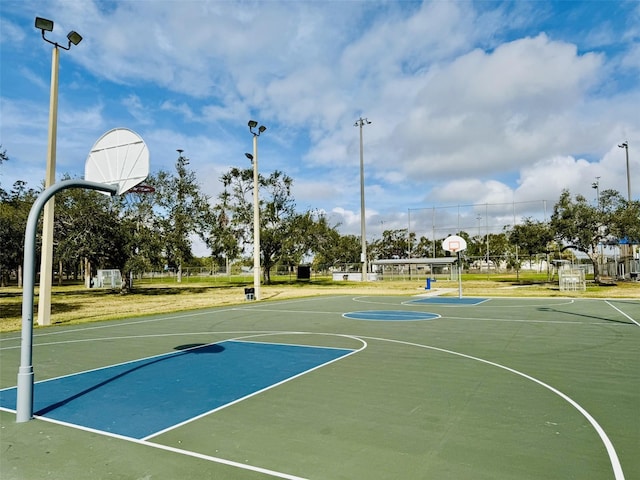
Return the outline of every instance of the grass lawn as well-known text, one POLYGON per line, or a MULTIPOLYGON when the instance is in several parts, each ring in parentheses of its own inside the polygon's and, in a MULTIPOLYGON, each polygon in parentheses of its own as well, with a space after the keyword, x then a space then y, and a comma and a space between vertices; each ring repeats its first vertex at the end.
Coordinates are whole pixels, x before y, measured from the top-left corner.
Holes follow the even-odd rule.
MULTIPOLYGON (((126 293, 108 289, 87 289, 82 285, 54 286, 52 294, 52 324, 73 324, 112 319, 245 303, 244 287, 252 286, 252 279, 246 277, 186 277, 180 284, 173 279, 156 279, 136 283, 133 291, 126 293)), ((537 274, 505 275, 470 274, 463 275, 462 288, 464 296, 574 297, 579 298, 640 298, 640 282, 619 282, 615 285, 605 286, 587 283, 587 291, 561 292, 557 283, 546 283, 546 275, 537 274)), ((261 286, 263 301, 322 295, 412 295, 426 292, 424 278, 359 283, 359 282, 332 281, 329 277, 315 277, 309 281, 298 281, 286 276, 273 278, 273 284, 261 286)), ((0 291, 0 332, 19 330, 21 324, 22 288, 4 286, 0 291)), ((454 281, 438 280, 432 284, 432 290, 444 295, 458 295, 458 283, 454 281)), ((34 317, 37 317, 37 299, 34 309, 34 317)))

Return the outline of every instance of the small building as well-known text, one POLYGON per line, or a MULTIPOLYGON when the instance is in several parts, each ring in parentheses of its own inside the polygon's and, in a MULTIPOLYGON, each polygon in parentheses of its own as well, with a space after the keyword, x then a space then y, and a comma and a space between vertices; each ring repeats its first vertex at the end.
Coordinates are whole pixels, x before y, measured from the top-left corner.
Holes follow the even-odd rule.
POLYGON ((417 258, 393 259, 382 259, 370 261, 372 268, 377 272, 380 278, 410 277, 411 278, 415 276, 416 278, 428 275, 432 278, 439 278, 453 280, 456 273, 457 275, 457 269, 451 267, 457 260, 457 256, 450 256, 451 257, 417 258))

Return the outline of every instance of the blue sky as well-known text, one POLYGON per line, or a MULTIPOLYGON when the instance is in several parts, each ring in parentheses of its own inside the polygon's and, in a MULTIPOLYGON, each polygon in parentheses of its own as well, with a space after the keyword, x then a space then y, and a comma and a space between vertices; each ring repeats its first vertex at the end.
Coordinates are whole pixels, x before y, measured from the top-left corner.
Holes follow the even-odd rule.
POLYGON ((104 132, 117 127, 131 128, 143 137, 151 152, 151 171, 174 168, 178 148, 184 149, 205 193, 214 199, 221 189, 220 176, 231 166, 249 166, 244 154, 253 148, 246 121, 253 118, 269 128, 259 139, 259 166, 264 174, 279 168, 294 179, 294 196, 299 209, 321 209, 343 233, 360 234, 359 131, 353 124, 361 115, 373 122, 363 128, 368 238, 380 237, 382 230, 408 227, 430 237, 435 217, 462 211, 454 206, 463 205, 463 227, 510 223, 508 218, 549 214, 563 187, 595 199, 592 184, 598 176, 600 187, 627 193, 625 154, 617 145, 628 140, 633 198, 640 197, 640 2, 636 1, 457 1, 256 1, 23 1, 3 0, 0 4, 0 142, 11 158, 1 167, 1 186, 7 190, 18 179, 38 187, 45 175, 51 51, 33 25, 36 15, 55 20, 55 29, 46 36, 61 43, 71 29, 82 34, 83 42, 60 55, 57 174, 82 175, 89 148, 104 132))

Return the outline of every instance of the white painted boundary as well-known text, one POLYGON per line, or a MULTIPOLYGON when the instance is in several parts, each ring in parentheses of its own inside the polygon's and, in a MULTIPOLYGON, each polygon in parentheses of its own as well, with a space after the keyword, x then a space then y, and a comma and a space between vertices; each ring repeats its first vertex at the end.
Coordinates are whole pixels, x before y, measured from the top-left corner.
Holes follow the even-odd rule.
MULTIPOLYGON (((279 386, 328 365, 342 360, 367 348, 367 342, 360 338, 352 335, 327 333, 290 331, 247 331, 243 332, 225 332, 227 333, 242 334, 241 336, 192 347, 194 349, 229 341, 253 343, 267 343, 247 340, 247 339, 277 335, 318 335, 348 338, 361 344, 360 348, 354 349, 317 345, 272 343, 276 345, 292 345, 310 348, 333 348, 352 351, 342 356, 311 368, 267 387, 158 432, 141 439, 129 437, 57 420, 42 416, 33 416, 37 419, 106 436, 144 445, 163 450, 259 473, 288 480, 307 480, 305 478, 261 467, 186 450, 153 442, 150 439, 199 419, 279 386)), ((177 354, 191 349, 166 353, 106 366, 44 380, 40 383, 81 374, 159 357, 177 354)), ((109 337, 113 339, 124 339, 150 337, 194 335, 194 333, 181 333, 179 334, 158 334, 141 336, 109 337)), ((216 335, 222 332, 200 332, 196 334, 216 335)), ((57 345, 65 343, 77 343, 77 341, 51 342, 57 345)), ((0 410, 14 413, 16 411, 0 407, 0 410)), ((81 341, 88 341, 105 340, 106 338, 98 339, 84 339, 81 341)))
POLYGON ((604 430, 590 414, 580 405, 568 396, 560 391, 536 378, 519 371, 503 365, 480 358, 458 352, 437 347, 419 344, 405 341, 365 336, 360 337, 364 339, 395 343, 442 352, 476 361, 499 368, 522 377, 539 385, 547 389, 567 402, 582 414, 592 426, 598 434, 606 449, 614 474, 615 480, 623 480, 625 479, 620 462, 614 447, 604 430))
MULTIPOLYGON (((246 338, 253 336, 292 334, 323 335, 348 337, 358 340, 367 339, 408 345, 458 356, 499 368, 522 377, 539 385, 555 394, 567 402, 582 414, 597 432, 608 454, 614 475, 616 480, 626 480, 618 457, 614 447, 604 430, 590 414, 579 404, 562 392, 536 378, 506 366, 462 353, 436 347, 404 341, 376 337, 344 335, 330 333, 308 332, 267 331, 241 332, 212 332, 187 332, 183 333, 127 336, 114 336, 109 339, 143 338, 148 337, 176 336, 211 335, 249 333, 246 338)), ((304 478, 232 461, 166 446, 143 440, 138 440, 97 431, 99 433, 169 451, 262 473, 276 477, 294 480, 305 480, 304 478)), ((104 325, 43 333, 35 336, 44 336, 62 334, 74 331, 82 331, 115 327, 134 324, 157 322, 193 316, 207 315, 215 312, 240 310, 287 311, 283 310, 256 307, 235 307, 220 309, 209 309, 195 313, 183 314, 126 322, 114 322, 108 325, 104 325)), ((105 340, 108 338, 98 338, 56 342, 34 345, 34 347, 55 344, 105 340)), ((634 323, 639 326, 638 322, 605 299, 607 304, 634 323)), ((361 300, 367 298, 377 298, 373 296, 351 297, 355 302, 383 304, 380 302, 361 300)), ((340 312, 325 312, 313 311, 309 312, 289 311, 293 313, 309 313, 332 314, 340 315, 340 312)), ((284 302, 291 303, 317 300, 315 298, 293 300, 284 302)), ((37 417, 56 424, 60 422, 42 417, 37 417)), ((578 325, 584 325, 579 322, 551 322, 546 323, 574 323, 578 325)), ((12 346, 0 348, 0 350, 16 348, 12 346)), ((474 318, 473 320, 496 321, 489 319, 480 319, 474 318)), ((15 340, 15 338, 7 337, 0 340, 15 340)), ((574 299, 566 299, 568 303, 574 303, 574 299)), ((502 307, 515 308, 516 304, 502 307)), ((2 407, 2 411, 11 411, 2 407)), ((529 300, 533 297, 522 297, 529 300)), ((557 302, 549 305, 559 305, 557 302)), ((583 299, 587 300, 600 300, 598 299, 583 299)), ((344 356, 333 361, 345 358, 344 356)), ((352 352, 357 353, 362 349, 352 352)))
POLYGON ((605 303, 617 311, 636 325, 640 327, 640 323, 632 318, 632 317, 628 315, 620 309, 615 306, 611 304, 609 300, 605 300, 605 303))

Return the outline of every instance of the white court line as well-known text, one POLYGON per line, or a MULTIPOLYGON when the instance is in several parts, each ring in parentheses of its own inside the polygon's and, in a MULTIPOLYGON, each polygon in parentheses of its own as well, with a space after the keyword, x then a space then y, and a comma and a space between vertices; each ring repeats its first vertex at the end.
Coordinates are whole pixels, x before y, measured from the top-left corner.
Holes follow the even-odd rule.
MULTIPOLYGON (((365 338, 389 342, 404 344, 443 352, 467 358, 500 368, 534 382, 542 386, 563 399, 570 404, 586 418, 599 435, 607 451, 616 480, 624 480, 624 475, 618 458, 612 443, 602 428, 592 416, 582 407, 576 402, 569 397, 553 387, 533 377, 508 367, 486 360, 461 353, 435 347, 397 340, 388 339, 373 337, 359 336, 359 338, 365 338)), ((195 316, 215 312, 235 310, 249 310, 260 308, 256 306, 252 308, 248 307, 242 308, 213 309, 203 312, 144 320, 144 321, 124 323, 116 322, 110 325, 76 329, 76 331, 81 330, 90 330, 96 328, 109 328, 113 326, 117 326, 133 324, 168 320, 190 316, 195 316)), ((193 452, 183 451, 184 454, 216 461, 215 457, 202 456, 193 452)), ((640 326, 636 321, 616 307, 605 301, 608 304, 635 324, 640 326)), ((180 450, 170 447, 166 447, 158 445, 157 447, 172 451, 180 452, 180 450)), ((577 322, 556 322, 552 321, 548 323, 574 323, 578 325, 584 324, 577 322)), ((275 335, 288 332, 278 332, 271 331, 267 334, 275 335)), ((279 477, 284 478, 300 479, 302 477, 286 476, 279 477)), ((234 464, 235 463, 221 459, 220 463, 234 464)), ((238 464, 238 468, 247 468, 246 464, 238 464)), ((220 332, 203 332, 203 334, 215 334, 220 332)), ((495 320, 487 319, 490 321, 510 321, 508 320, 495 320)), ((128 440, 143 443, 147 442, 128 439, 128 440)), ((64 333, 72 330, 67 330, 63 332, 54 332, 57 333, 64 333)), ((316 332, 298 332, 313 334, 316 332)), ((156 447, 154 443, 149 443, 149 445, 156 447)), ((321 312, 334 314, 337 312, 321 312)), ((190 335, 188 333, 176 335, 190 335)), ((353 301, 359 301, 354 298, 353 301)), ((472 320, 480 320, 476 318, 472 320)))
POLYGON ((217 457, 202 454, 195 452, 146 441, 139 441, 139 443, 156 448, 200 459, 222 464, 267 475, 274 477, 290 480, 306 480, 305 478, 256 466, 233 461, 217 457))
MULTIPOLYGON (((213 311, 218 312, 231 311, 235 309, 229 308, 217 309, 213 307, 208 309, 196 312, 186 313, 178 315, 163 316, 159 318, 154 313, 154 318, 148 318, 141 320, 137 320, 126 322, 119 321, 120 319, 100 320, 101 325, 83 324, 87 326, 76 328, 71 328, 62 330, 48 331, 41 333, 34 333, 33 338, 56 335, 62 335, 67 333, 71 333, 95 330, 148 323, 159 322, 169 320, 174 320, 189 317, 209 314, 213 311), (102 324, 107 321, 109 324, 102 324)), ((0 342, 14 340, 20 340, 21 336, 0 338, 0 342)), ((66 325, 60 325, 56 324, 48 328, 63 327, 66 325)))
MULTIPOLYGON (((348 335, 336 334, 330 334, 333 336, 345 337, 357 340, 362 344, 361 348, 355 350, 349 349, 342 350, 352 350, 351 352, 324 363, 316 366, 261 389, 223 405, 217 407, 194 417, 144 437, 143 440, 149 440, 163 434, 219 411, 265 392, 277 387, 288 382, 326 366, 348 357, 363 350, 367 347, 367 342, 359 338, 348 335)), ((242 342, 244 338, 254 338, 266 335, 258 335, 248 335, 244 337, 240 337, 227 341, 237 341, 242 342)), ((304 332, 276 332, 269 335, 290 334, 304 334, 304 332)), ((265 342, 254 342, 257 343, 267 343, 265 342)))
MULTIPOLYGON (((83 339, 71 340, 64 340, 51 342, 39 343, 33 345, 33 348, 47 346, 54 346, 58 345, 80 343, 116 340, 139 339, 179 336, 191 336, 204 335, 229 334, 246 333, 244 332, 233 331, 227 332, 218 332, 206 331, 204 332, 189 332, 167 333, 155 334, 133 335, 102 337, 95 337, 83 339)), ((1 347, 0 351, 16 349, 21 348, 21 344, 8 347, 1 347)), ((252 331, 258 334, 264 333, 267 334, 274 331, 252 331)))
MULTIPOLYGON (((148 323, 160 322, 169 320, 173 320, 222 312, 252 310, 261 308, 256 305, 248 306, 237 305, 224 308, 215 307, 215 306, 193 312, 183 313, 166 316, 162 314, 152 314, 153 318, 143 318, 139 320, 134 320, 126 322, 121 321, 122 319, 99 320, 100 325, 85 324, 78 328, 68 328, 63 330, 49 331, 45 331, 41 333, 34 332, 33 338, 55 335, 110 328, 148 323), (109 324, 102 324, 107 321, 109 324)), ((319 298, 315 298, 277 300, 277 303, 293 303, 317 300, 319 298)), ((16 332, 16 336, 0 337, 0 342, 21 340, 20 332, 16 332)), ((327 296, 322 299, 343 298, 343 296, 327 296)), ((56 324, 49 327, 66 327, 62 324, 56 324)), ((273 311, 268 309, 263 309, 266 311, 273 311)), ((312 313, 306 311, 302 313, 312 313)), ((296 313, 301 313, 297 310, 296 313)))
POLYGON ((359 336, 365 339, 402 344, 441 352, 458 356, 479 362, 499 368, 515 374, 540 385, 563 399, 571 405, 583 415, 592 426, 598 434, 606 449, 613 471, 616 480, 624 480, 625 478, 620 462, 614 447, 611 441, 604 430, 592 416, 580 405, 568 396, 560 391, 536 378, 519 371, 506 366, 477 357, 437 347, 414 343, 405 341, 365 336, 359 336))
POLYGON ((511 319, 484 318, 476 317, 464 317, 444 316, 441 318, 449 320, 467 320, 472 321, 495 322, 518 323, 560 324, 569 324, 578 326, 593 325, 603 325, 623 327, 629 327, 629 324, 620 324, 622 323, 613 324, 610 322, 593 322, 571 321, 553 320, 511 319))
POLYGON ((624 316, 632 322, 638 326, 640 326, 640 323, 635 320, 620 309, 615 306, 612 304, 607 300, 604 302, 614 309, 624 316))
MULTIPOLYGON (((367 300, 368 299, 380 298, 376 296, 359 296, 352 299, 354 302, 381 305, 402 305, 420 307, 441 307, 445 308, 460 307, 467 307, 478 306, 490 301, 506 299, 538 300, 548 302, 549 298, 537 297, 482 297, 484 301, 474 304, 457 304, 453 302, 449 304, 445 303, 428 303, 430 302, 419 303, 415 299, 405 300, 394 302, 367 300)), ((552 306, 570 305, 576 301, 573 299, 557 299, 562 300, 556 303, 552 302, 546 303, 535 303, 516 305, 497 305, 491 304, 489 308, 524 308, 552 306)), ((453 299, 458 297, 443 297, 453 299)), ((462 297, 465 298, 475 298, 473 297, 462 297)))
MULTIPOLYGON (((302 334, 340 336, 352 338, 366 343, 364 339, 408 345, 458 356, 479 362, 502 369, 536 383, 562 398, 584 416, 598 434, 606 449, 613 471, 616 480, 625 480, 624 474, 618 457, 614 447, 604 430, 586 410, 575 401, 560 391, 536 378, 514 369, 500 364, 462 353, 437 347, 399 340, 377 337, 346 335, 316 332, 284 332, 271 331, 267 332, 232 332, 234 333, 249 333, 244 337, 237 337, 238 339, 255 337, 267 335, 294 334, 302 334)), ((111 436, 146 445, 211 461, 267 474, 276 477, 297 480, 303 480, 302 477, 296 477, 284 473, 272 471, 215 457, 203 455, 194 452, 186 451, 146 441, 119 436, 106 432, 96 431, 107 436, 111 436)), ((45 421, 56 422, 44 417, 38 417, 45 421)), ((223 332, 206 332, 206 334, 219 334, 223 332)), ((349 356, 362 350, 358 349, 346 356, 349 356)), ((345 355, 333 361, 345 358, 345 355)), ((72 425, 76 428, 84 429, 82 427, 72 425)), ((1 410, 14 412, 3 408, 1 410)))
MULTIPOLYGON (((182 449, 147 441, 103 431, 41 416, 35 416, 33 418, 51 423, 73 428, 80 430, 137 444, 195 458, 234 467, 288 480, 307 480, 306 478, 239 462, 182 449)), ((0 410, 12 413, 16 411, 0 408, 0 410)))
MULTIPOLYGON (((351 350, 349 353, 299 373, 274 384, 173 426, 154 433, 142 439, 138 439, 75 424, 61 421, 42 416, 33 416, 37 419, 135 443, 205 460, 288 480, 307 480, 305 478, 248 464, 177 448, 149 441, 153 438, 245 400, 272 389, 307 374, 355 354, 367 348, 367 342, 359 337, 343 334, 312 332, 286 331, 245 331, 243 332, 224 332, 226 334, 232 333, 244 335, 235 338, 213 342, 209 345, 230 341, 254 343, 268 343, 266 342, 251 342, 244 339, 280 335, 312 335, 335 336, 353 339, 361 344, 359 349, 339 348, 342 350, 351 350)), ((48 379, 38 383, 77 375, 114 366, 118 366, 158 357, 175 355, 187 350, 182 350, 152 356, 108 366, 48 379)), ((295 345, 311 348, 337 348, 339 347, 326 347, 319 345, 311 345, 297 344, 295 345)), ((169 334, 147 335, 154 336, 192 335, 195 333, 169 334)), ((0 410, 14 413, 16 411, 0 407, 0 410)), ((219 334, 223 332, 203 332, 202 334, 219 334)), ((63 341, 55 343, 74 343, 70 341, 63 341)), ((142 336, 123 337, 126 338, 139 338, 142 336)), ((285 345, 280 342, 275 345, 285 345)), ((202 347, 198 346, 193 349, 202 347)))

